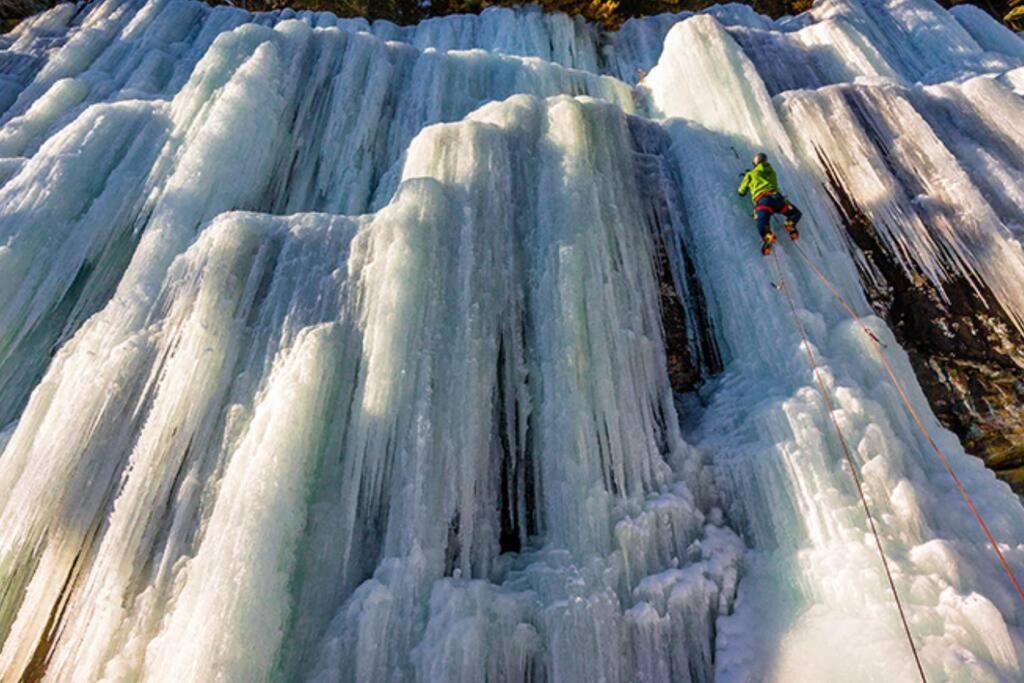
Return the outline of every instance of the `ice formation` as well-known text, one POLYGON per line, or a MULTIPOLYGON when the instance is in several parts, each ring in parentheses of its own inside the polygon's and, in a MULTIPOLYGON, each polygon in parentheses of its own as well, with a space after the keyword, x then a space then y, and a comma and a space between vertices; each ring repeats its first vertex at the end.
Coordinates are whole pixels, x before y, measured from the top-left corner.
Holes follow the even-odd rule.
MULTIPOLYGON (((403 27, 306 12, 258 14, 186 0, 101 0, 56 6, 0 38, 0 426, 0 677, 5 680, 104 681, 820 681, 913 680, 916 674, 859 501, 793 325, 734 184, 754 150, 766 150, 806 219, 802 244, 882 339, 914 404, 970 489, 1017 573, 1024 574, 1024 511, 1017 497, 935 420, 905 353, 865 297, 868 260, 843 229, 834 187, 854 197, 902 268, 937 288, 971 287, 1024 329, 1024 99, 1024 42, 970 5, 947 12, 929 0, 823 0, 806 14, 773 22, 740 5, 633 20, 613 35, 562 15, 502 9, 403 27), (666 287, 683 303, 688 351, 704 381, 685 396, 670 385, 663 306, 666 287)), ((780 260, 855 455, 929 680, 1016 681, 1024 677, 1024 608, 858 328, 785 244, 780 260)))

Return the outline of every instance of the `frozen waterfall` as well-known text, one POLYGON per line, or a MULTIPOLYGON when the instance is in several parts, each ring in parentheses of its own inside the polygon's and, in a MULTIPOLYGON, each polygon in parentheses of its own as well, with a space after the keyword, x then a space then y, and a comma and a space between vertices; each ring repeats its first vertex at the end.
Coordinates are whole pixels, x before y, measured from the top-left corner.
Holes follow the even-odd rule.
MULTIPOLYGON (((947 12, 930 0, 821 0, 807 13, 773 22, 740 5, 632 20, 614 34, 565 16, 500 8, 403 27, 308 12, 260 14, 188 0, 97 0, 59 5, 0 37, 0 681, 529 681, 590 682, 909 681, 918 676, 865 517, 799 337, 735 183, 755 150, 769 153, 792 200, 805 211, 801 244, 878 335, 916 409, 970 491, 1014 569, 1024 577, 1024 508, 1016 495, 939 423, 901 340, 873 305, 928 293, 937 308, 969 310, 1012 340, 1024 336, 1024 41, 970 5, 947 12)), ((1024 606, 861 331, 790 247, 780 244, 780 261, 855 458, 929 681, 1006 682, 1024 680, 1024 606)))

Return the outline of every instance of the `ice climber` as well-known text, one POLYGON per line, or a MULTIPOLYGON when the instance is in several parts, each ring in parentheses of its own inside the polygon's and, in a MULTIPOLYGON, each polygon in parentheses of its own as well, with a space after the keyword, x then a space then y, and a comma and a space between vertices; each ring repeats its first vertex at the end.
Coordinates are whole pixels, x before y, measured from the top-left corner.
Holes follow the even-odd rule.
POLYGON ((766 153, 760 152, 754 156, 752 169, 744 173, 737 193, 742 196, 750 192, 754 205, 754 215, 762 242, 761 254, 769 255, 776 239, 771 227, 771 218, 773 214, 780 213, 786 217, 785 229, 792 239, 796 240, 799 236, 797 225, 802 215, 798 208, 794 206, 780 193, 776 173, 768 161, 766 153))

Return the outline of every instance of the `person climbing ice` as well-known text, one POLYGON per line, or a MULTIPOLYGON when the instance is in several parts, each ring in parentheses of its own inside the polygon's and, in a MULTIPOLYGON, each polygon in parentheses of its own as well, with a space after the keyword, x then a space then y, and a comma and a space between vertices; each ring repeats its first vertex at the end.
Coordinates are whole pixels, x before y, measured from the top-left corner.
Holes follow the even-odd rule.
POLYGON ((741 197, 750 192, 754 205, 754 215, 762 242, 762 254, 766 256, 771 254, 772 247, 776 239, 771 227, 771 216, 777 213, 783 214, 786 218, 785 228, 791 239, 796 240, 799 236, 797 225, 803 215, 798 208, 789 203, 786 197, 780 193, 776 173, 768 161, 765 152, 758 152, 753 159, 753 168, 744 173, 738 192, 741 197))

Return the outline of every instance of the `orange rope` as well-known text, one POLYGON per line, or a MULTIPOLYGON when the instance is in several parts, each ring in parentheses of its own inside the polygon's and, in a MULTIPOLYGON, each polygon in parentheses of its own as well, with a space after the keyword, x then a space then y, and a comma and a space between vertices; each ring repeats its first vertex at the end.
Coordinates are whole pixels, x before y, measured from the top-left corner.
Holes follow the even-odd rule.
POLYGON ((870 510, 856 465, 835 414, 835 410, 826 386, 820 374, 808 336, 800 319, 794 302, 786 286, 777 251, 772 250, 772 254, 779 281, 778 287, 786 296, 794 322, 801 337, 816 381, 826 409, 837 435, 878 550, 891 592, 894 598, 901 622, 914 658, 917 669, 922 681, 927 683, 927 679, 915 644, 910 629, 906 615, 890 569, 889 563, 880 538, 873 515, 870 510))
POLYGON ((909 399, 890 364, 882 350, 883 344, 846 302, 826 276, 811 260, 798 244, 794 243, 798 252, 822 281, 826 284, 851 317, 868 335, 875 343, 875 350, 905 406, 912 416, 918 427, 952 479, 964 500, 975 518, 998 558, 999 562, 1022 601, 1024 601, 1024 589, 1004 555, 982 515, 975 505, 972 498, 964 485, 953 469, 947 458, 932 437, 909 399))

